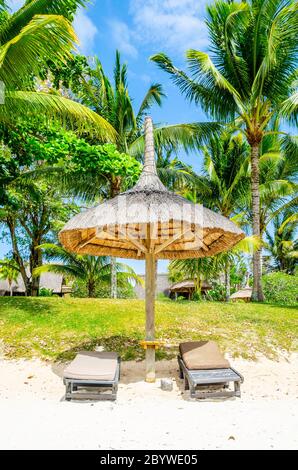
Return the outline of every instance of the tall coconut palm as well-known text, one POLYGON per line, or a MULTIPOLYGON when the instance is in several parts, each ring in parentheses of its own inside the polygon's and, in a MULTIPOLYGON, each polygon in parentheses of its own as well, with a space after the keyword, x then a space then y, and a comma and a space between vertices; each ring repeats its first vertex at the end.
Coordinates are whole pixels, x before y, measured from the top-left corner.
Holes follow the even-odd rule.
MULTIPOLYGON (((45 272, 51 272, 61 274, 71 279, 79 279, 85 282, 88 294, 88 297, 94 297, 96 286, 99 282, 109 282, 111 270, 110 258, 84 255, 78 255, 67 251, 63 248, 54 244, 44 244, 39 247, 46 253, 49 258, 55 259, 56 263, 49 263, 35 269, 34 272, 34 276, 39 276, 45 272)), ((118 275, 118 279, 123 286, 128 280, 133 280, 139 283, 141 280, 130 267, 121 263, 116 263, 116 271, 118 275)))
MULTIPOLYGON (((292 0, 250 0, 242 2, 219 0, 207 7, 208 16, 206 21, 209 32, 210 44, 210 54, 195 50, 188 50, 186 54, 190 75, 175 67, 169 57, 160 53, 151 58, 159 67, 169 73, 173 80, 188 99, 200 105, 207 112, 217 119, 228 121, 237 118, 245 134, 250 147, 251 159, 251 177, 253 220, 253 234, 260 236, 259 152, 262 140, 267 131, 268 124, 276 113, 296 122, 298 105, 297 96, 297 69, 298 3, 292 0)), ((261 301, 264 299, 261 282, 261 254, 259 250, 253 256, 253 299, 261 301)))
MULTIPOLYGON (((241 134, 234 135, 228 130, 221 133, 210 136, 208 143, 202 149, 204 159, 203 166, 203 174, 197 178, 197 185, 198 197, 202 203, 211 209, 220 213, 226 217, 230 218, 238 214, 242 211, 246 204, 249 191, 249 159, 248 146, 241 134)), ((222 256, 222 263, 224 266, 226 294, 226 299, 228 302, 230 295, 230 269, 235 257, 229 253, 222 256)))
POLYGON ((39 76, 41 68, 46 66, 49 59, 55 63, 63 63, 70 55, 78 41, 70 21, 77 8, 85 5, 86 0, 28 0, 18 11, 11 15, 5 2, 1 1, 0 20, 0 101, 0 121, 5 122, 14 122, 18 116, 37 114, 53 119, 58 118, 63 122, 71 124, 76 128, 91 131, 99 137, 114 140, 115 133, 109 124, 100 116, 81 104, 56 94, 36 92, 34 88, 34 78, 39 76))

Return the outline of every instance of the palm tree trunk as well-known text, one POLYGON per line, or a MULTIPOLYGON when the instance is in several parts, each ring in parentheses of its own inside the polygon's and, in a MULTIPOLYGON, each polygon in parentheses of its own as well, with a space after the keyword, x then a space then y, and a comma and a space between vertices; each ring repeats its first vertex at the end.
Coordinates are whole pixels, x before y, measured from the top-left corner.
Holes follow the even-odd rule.
POLYGON ((41 250, 37 247, 41 244, 42 240, 40 235, 38 234, 37 234, 35 239, 33 240, 32 241, 30 257, 30 267, 31 279, 29 291, 29 296, 35 297, 39 295, 40 279, 40 277, 33 277, 32 274, 33 273, 35 268, 40 267, 42 264, 42 259, 41 250))
POLYGON ((196 292, 199 296, 201 299, 202 293, 202 280, 200 274, 197 279, 195 281, 195 290, 196 292))
MULTIPOLYGON (((252 200, 253 229, 253 235, 260 237, 260 203, 259 180, 259 144, 252 144, 251 147, 251 178, 252 200)), ((264 296, 262 288, 261 278, 262 274, 261 263, 261 254, 263 250, 259 249, 254 252, 253 257, 253 283, 252 300, 257 301, 264 301, 264 296)))
POLYGON ((93 279, 89 279, 87 289, 88 287, 88 298, 94 298, 95 296, 95 283, 93 279))
POLYGON ((18 242, 16 234, 16 225, 15 220, 11 217, 7 217, 6 222, 9 229, 12 247, 13 253, 13 257, 17 264, 18 264, 23 281, 25 289, 25 296, 26 296, 30 295, 28 293, 29 279, 27 275, 25 265, 19 249, 18 242))
POLYGON ((115 257, 111 257, 111 298, 117 299, 117 276, 116 263, 116 259, 115 257))
POLYGON ((11 298, 13 295, 12 285, 12 281, 10 281, 9 283, 10 293, 11 298))
POLYGON ((226 302, 229 302, 230 300, 231 291, 230 278, 230 265, 229 261, 226 262, 225 273, 225 282, 226 298, 226 302))
MULTIPOLYGON (((116 263, 116 259, 115 257, 111 257, 111 298, 117 299, 117 276, 116 263)), ((121 177, 112 177, 111 184, 111 197, 113 198, 117 196, 120 192, 121 186, 121 177)))

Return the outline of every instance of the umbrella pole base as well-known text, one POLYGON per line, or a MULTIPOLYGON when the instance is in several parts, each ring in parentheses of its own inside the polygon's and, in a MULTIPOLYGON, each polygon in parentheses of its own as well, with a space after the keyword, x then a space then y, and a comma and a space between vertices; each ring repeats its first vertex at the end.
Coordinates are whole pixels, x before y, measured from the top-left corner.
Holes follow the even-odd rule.
POLYGON ((147 347, 146 352, 146 376, 145 381, 148 383, 153 383, 156 381, 155 370, 155 347, 147 347))

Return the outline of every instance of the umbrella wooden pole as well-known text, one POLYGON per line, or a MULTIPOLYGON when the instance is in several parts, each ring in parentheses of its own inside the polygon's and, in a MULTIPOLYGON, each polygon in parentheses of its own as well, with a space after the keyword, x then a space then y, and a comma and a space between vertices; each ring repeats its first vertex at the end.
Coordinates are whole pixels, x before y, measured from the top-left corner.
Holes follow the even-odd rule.
MULTIPOLYGON (((156 273, 156 262, 154 254, 150 253, 146 253, 146 284, 145 288, 146 294, 146 341, 154 341, 155 337, 155 295, 156 273)), ((155 345, 146 347, 146 382, 155 382, 155 345)))

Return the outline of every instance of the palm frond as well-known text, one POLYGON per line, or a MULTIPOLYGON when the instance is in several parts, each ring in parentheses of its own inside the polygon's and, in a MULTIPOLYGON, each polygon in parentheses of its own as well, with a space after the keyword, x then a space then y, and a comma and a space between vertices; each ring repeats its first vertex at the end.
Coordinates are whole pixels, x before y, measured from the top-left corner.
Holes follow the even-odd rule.
POLYGON ((85 132, 90 133, 105 141, 115 142, 117 138, 116 132, 108 122, 96 113, 81 104, 61 96, 47 93, 18 91, 7 91, 5 95, 5 103, 0 106, 0 119, 5 122, 15 122, 16 117, 25 115, 29 117, 37 114, 51 120, 57 120, 65 125, 69 125, 80 132, 85 132))
POLYGON ((57 264, 52 263, 54 264, 46 264, 42 266, 35 268, 33 272, 33 277, 40 277, 41 274, 49 272, 51 273, 60 274, 69 277, 73 279, 80 277, 78 271, 75 266, 71 265, 57 264))
POLYGON ((296 125, 298 121, 298 92, 295 92, 285 100, 283 102, 281 105, 280 110, 281 115, 286 118, 291 122, 296 125))
POLYGON ((0 44, 9 41, 19 34, 22 29, 37 15, 60 15, 65 17, 70 20, 72 20, 74 14, 79 7, 84 7, 88 0, 27 0, 21 8, 13 14, 9 20, 4 24, 0 30, 0 44))
POLYGON ((287 180, 280 180, 276 179, 276 180, 267 181, 260 185, 260 190, 261 200, 264 196, 265 198, 267 197, 267 193, 269 193, 273 194, 278 197, 283 197, 288 196, 292 194, 296 191, 297 191, 297 185, 287 180))
POLYGON ((3 0, 0 0, 0 14, 3 11, 7 11, 9 8, 7 1, 3 0))
MULTIPOLYGON (((154 128, 154 137, 156 146, 167 147, 172 147, 176 148, 179 147, 183 148, 186 152, 195 149, 197 149, 207 140, 211 133, 215 133, 219 131, 221 127, 221 124, 214 122, 194 122, 196 123, 183 124, 165 125, 154 128)), ((129 148, 129 153, 134 156, 139 156, 143 154, 144 150, 144 138, 142 135, 132 143, 129 148)))
POLYGON ((219 87, 214 88, 209 88, 188 77, 186 73, 175 67, 169 57, 162 53, 160 53, 149 58, 158 65, 158 67, 169 74, 172 81, 177 85, 181 92, 189 101, 202 106, 203 110, 212 115, 215 119, 224 120, 230 120, 234 119, 237 109, 235 101, 230 93, 219 87))
POLYGON ((232 250, 235 253, 243 252, 248 254, 252 254, 257 250, 258 250, 262 247, 263 243, 261 239, 259 237, 255 236, 247 236, 242 240, 235 245, 232 250))
POLYGON ((295 214, 292 214, 283 221, 285 222, 283 222, 278 230, 278 233, 281 234, 286 226, 289 224, 297 224, 298 226, 298 215, 297 213, 293 213, 295 214))
POLYGON ((153 104, 158 104, 156 105, 161 106, 162 102, 162 98, 166 97, 165 93, 163 92, 162 85, 157 83, 153 83, 150 87, 145 96, 141 104, 138 112, 136 118, 137 123, 140 123, 145 113, 153 104))
POLYGON ((267 152, 265 153, 264 153, 260 156, 259 161, 260 163, 275 162, 279 162, 283 160, 284 158, 284 157, 281 152, 267 152))
POLYGON ((28 76, 35 76, 39 74, 40 68, 50 58, 55 61, 62 61, 67 57, 77 41, 77 38, 71 25, 68 20, 61 16, 53 15, 40 15, 34 17, 22 30, 9 41, 0 47, 0 78, 6 85, 6 87, 11 88, 21 84, 28 80, 28 76))
POLYGON ((200 84, 206 87, 210 86, 210 81, 214 81, 219 88, 224 90, 230 94, 233 98, 239 110, 240 115, 245 115, 245 111, 240 94, 233 86, 220 72, 216 67, 212 61, 208 54, 198 51, 191 49, 186 54, 188 61, 190 69, 193 73, 193 76, 198 79, 200 84))

